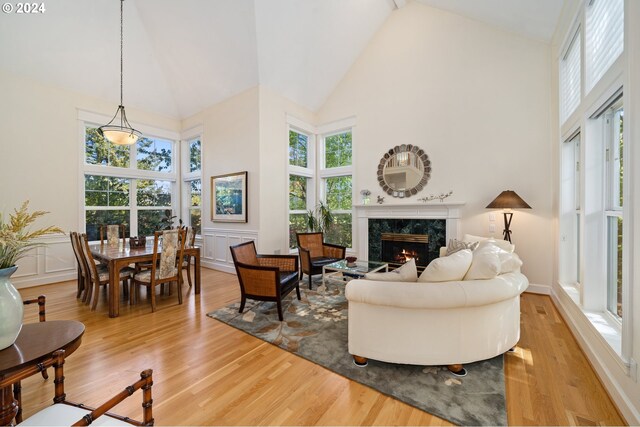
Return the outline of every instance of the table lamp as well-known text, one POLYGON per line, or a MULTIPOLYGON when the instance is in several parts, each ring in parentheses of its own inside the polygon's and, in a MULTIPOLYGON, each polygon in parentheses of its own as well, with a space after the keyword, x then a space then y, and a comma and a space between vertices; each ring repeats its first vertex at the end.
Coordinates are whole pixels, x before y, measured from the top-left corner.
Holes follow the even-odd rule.
MULTIPOLYGON (((503 209, 507 210, 521 208, 532 209, 517 193, 511 190, 505 190, 498 195, 486 208, 499 209, 503 209)), ((503 213, 504 217, 504 232, 503 230, 504 239, 511 243, 511 233, 510 226, 513 214, 510 210, 503 213)))

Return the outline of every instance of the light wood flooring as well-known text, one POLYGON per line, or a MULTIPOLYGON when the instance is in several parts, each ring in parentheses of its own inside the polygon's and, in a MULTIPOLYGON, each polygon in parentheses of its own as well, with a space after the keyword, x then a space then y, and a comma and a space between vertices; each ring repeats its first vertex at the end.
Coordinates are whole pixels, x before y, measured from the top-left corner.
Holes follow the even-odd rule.
MULTIPOLYGON (((451 425, 445 421, 386 396, 208 317, 206 313, 240 299, 236 276, 202 268, 202 294, 197 296, 186 286, 184 305, 178 305, 176 294, 158 297, 158 310, 152 314, 148 299, 133 307, 123 303, 120 318, 108 319, 104 292, 96 312, 75 299, 76 281, 55 284, 20 290, 24 297, 47 295, 47 319, 77 319, 87 326, 81 347, 65 363, 66 391, 68 399, 92 405, 98 404, 136 380, 143 369, 152 368, 154 372, 153 411, 157 425, 451 425)), ((505 368, 509 425, 618 425, 625 424, 548 296, 524 294, 522 298, 522 338, 514 353, 507 354, 505 368)), ((53 381, 34 376, 23 382, 24 413, 26 417, 50 403, 53 396, 53 381)), ((140 419, 141 396, 135 395, 118 407, 118 413, 140 419)), ((37 322, 37 309, 30 306, 26 308, 25 322, 37 322)))

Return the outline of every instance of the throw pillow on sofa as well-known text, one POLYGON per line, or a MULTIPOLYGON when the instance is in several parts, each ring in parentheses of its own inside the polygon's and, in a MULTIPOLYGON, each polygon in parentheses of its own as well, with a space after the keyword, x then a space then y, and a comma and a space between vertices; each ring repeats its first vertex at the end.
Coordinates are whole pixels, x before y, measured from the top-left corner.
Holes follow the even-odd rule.
POLYGON ((497 239, 478 236, 467 234, 465 234, 462 240, 465 242, 479 242, 479 247, 487 243, 492 243, 507 252, 513 253, 515 249, 515 245, 512 244, 505 240, 497 240, 497 239))
POLYGON ((365 274, 364 278, 368 280, 379 281, 406 282, 416 282, 418 277, 417 274, 417 268, 414 259, 411 259, 393 271, 378 273, 377 272, 365 274))
POLYGON ((501 272, 501 262, 498 254, 501 250, 498 246, 491 244, 486 244, 481 246, 472 253, 472 262, 463 280, 476 280, 493 279, 501 272))
POLYGON ((498 254, 501 263, 500 270, 500 274, 510 273, 511 272, 516 271, 524 264, 517 254, 513 253, 509 253, 505 251, 499 251, 498 254))
POLYGON ((457 281, 462 280, 470 266, 473 258, 472 251, 468 249, 463 249, 448 256, 442 257, 432 260, 419 277, 417 282, 434 282, 457 281))
POLYGON ((468 249, 472 251, 476 249, 479 245, 479 242, 470 242, 460 241, 456 239, 450 239, 448 245, 446 249, 446 257, 461 250, 468 249))

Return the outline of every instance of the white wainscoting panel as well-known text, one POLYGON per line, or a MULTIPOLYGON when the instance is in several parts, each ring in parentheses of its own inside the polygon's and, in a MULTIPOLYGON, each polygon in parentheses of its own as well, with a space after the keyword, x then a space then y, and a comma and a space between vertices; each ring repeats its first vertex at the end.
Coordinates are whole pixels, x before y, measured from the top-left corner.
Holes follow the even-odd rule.
POLYGON ((40 240, 47 246, 37 248, 31 251, 28 256, 22 259, 17 263, 18 267, 17 272, 13 275, 11 280, 15 287, 19 289, 50 283, 72 280, 77 277, 76 268, 76 263, 68 236, 58 235, 53 236, 46 236, 40 240))
POLYGON ((203 266, 231 273, 235 273, 235 269, 229 247, 238 244, 250 241, 257 241, 258 237, 258 230, 252 230, 230 229, 212 228, 203 228, 203 242, 202 258, 201 262, 203 266))

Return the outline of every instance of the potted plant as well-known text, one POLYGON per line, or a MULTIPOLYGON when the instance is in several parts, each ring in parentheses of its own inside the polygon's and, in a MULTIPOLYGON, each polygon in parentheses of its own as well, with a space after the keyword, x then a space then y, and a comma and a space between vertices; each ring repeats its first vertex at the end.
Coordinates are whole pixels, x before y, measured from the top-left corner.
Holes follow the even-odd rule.
POLYGON ((20 209, 14 210, 13 214, 9 215, 9 221, 5 222, 0 212, 0 350, 11 346, 15 341, 22 327, 23 309, 23 304, 19 293, 12 284, 10 280, 11 275, 17 270, 17 261, 26 256, 31 249, 46 245, 37 239, 48 234, 64 233, 59 227, 51 226, 35 230, 30 230, 30 226, 40 217, 48 213, 43 211, 28 212, 28 200, 22 204, 20 209))

